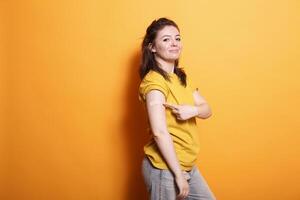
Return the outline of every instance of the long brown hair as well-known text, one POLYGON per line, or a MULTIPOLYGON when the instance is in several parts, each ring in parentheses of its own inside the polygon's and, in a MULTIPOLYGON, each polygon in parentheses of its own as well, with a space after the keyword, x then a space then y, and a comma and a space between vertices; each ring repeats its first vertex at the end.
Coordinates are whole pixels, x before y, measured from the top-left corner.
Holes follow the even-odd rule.
MULTIPOLYGON (((161 74, 166 80, 170 81, 170 79, 167 73, 159 67, 156 61, 152 51, 148 48, 149 44, 154 42, 158 32, 166 26, 174 26, 179 31, 180 31, 177 24, 173 21, 169 19, 165 18, 159 18, 158 20, 154 20, 148 27, 142 43, 141 50, 142 48, 142 57, 139 71, 140 77, 142 80, 146 75, 150 70, 151 70, 155 71, 161 74)), ((175 62, 174 69, 174 73, 179 77, 180 81, 183 86, 186 86, 186 75, 183 69, 178 67, 179 62, 178 58, 175 62)))

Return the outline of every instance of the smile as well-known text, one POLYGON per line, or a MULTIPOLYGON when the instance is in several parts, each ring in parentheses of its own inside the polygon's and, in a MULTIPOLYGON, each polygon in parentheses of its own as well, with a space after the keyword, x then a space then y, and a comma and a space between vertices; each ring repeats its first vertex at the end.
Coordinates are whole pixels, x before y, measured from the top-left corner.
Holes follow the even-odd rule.
POLYGON ((178 50, 169 50, 169 52, 174 53, 178 53, 180 51, 178 50))

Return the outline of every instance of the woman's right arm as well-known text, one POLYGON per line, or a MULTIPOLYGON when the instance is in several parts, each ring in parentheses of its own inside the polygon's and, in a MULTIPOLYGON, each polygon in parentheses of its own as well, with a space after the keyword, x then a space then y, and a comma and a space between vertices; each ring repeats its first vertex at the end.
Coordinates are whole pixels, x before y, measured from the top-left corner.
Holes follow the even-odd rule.
POLYGON ((187 182, 184 177, 181 169, 176 155, 172 138, 167 129, 166 123, 165 112, 165 108, 163 105, 165 102, 165 97, 163 93, 158 90, 152 90, 146 94, 146 103, 148 114, 149 119, 152 132, 157 145, 162 155, 170 169, 175 175, 175 180, 179 190, 178 198, 184 198, 188 195, 189 191, 189 187, 187 182))

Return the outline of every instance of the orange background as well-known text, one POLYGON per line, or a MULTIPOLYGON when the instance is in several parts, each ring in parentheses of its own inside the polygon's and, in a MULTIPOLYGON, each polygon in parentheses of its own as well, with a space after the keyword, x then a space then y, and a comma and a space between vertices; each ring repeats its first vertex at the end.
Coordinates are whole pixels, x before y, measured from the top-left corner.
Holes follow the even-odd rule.
POLYGON ((143 155, 142 148, 147 139, 146 129, 147 125, 145 110, 137 98, 139 53, 140 44, 146 28, 152 20, 164 16, 174 19, 180 27, 184 46, 181 63, 212 107, 213 115, 207 120, 199 120, 199 132, 201 139, 201 148, 198 165, 218 200, 300 200, 300 133, 299 113, 300 91, 300 36, 300 2, 295 0, 277 1, 266 0, 229 1, 141 1, 137 0, 121 1, 98 1, 94 0, 78 1, 65 0, 55 1, 46 0, 4 1, 0 3, 0 84, 0 113, 1 199, 10 200, 95 200, 106 199, 119 200, 146 199, 146 194, 140 171, 140 163, 143 155))

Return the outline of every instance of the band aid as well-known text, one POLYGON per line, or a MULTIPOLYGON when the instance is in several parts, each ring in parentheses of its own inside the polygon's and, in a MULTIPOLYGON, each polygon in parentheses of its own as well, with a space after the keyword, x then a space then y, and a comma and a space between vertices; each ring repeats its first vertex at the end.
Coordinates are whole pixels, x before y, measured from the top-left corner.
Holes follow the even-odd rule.
POLYGON ((159 101, 155 100, 151 101, 149 103, 150 106, 157 105, 163 104, 159 101))

